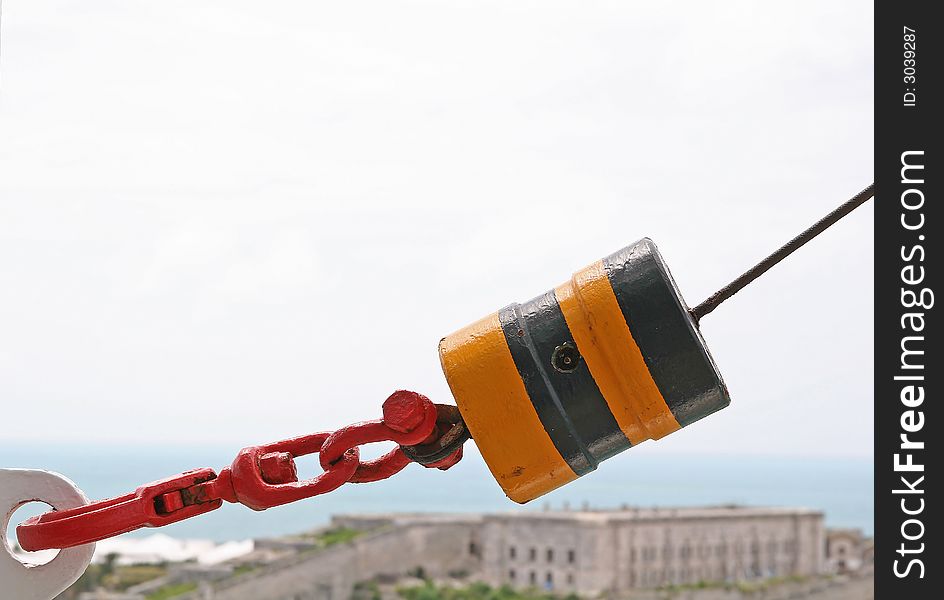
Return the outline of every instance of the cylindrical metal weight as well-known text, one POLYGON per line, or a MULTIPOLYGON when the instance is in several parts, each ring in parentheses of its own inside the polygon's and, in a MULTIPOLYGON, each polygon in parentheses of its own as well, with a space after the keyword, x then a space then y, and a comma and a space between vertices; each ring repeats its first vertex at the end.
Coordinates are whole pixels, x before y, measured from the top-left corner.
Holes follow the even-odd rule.
POLYGON ((439 350, 443 369, 465 423, 497 481, 511 499, 522 504, 594 470, 599 462, 648 439, 658 439, 728 405, 728 392, 695 323, 654 243, 646 238, 577 272, 568 282, 525 303, 511 305, 476 322, 441 340, 439 350))

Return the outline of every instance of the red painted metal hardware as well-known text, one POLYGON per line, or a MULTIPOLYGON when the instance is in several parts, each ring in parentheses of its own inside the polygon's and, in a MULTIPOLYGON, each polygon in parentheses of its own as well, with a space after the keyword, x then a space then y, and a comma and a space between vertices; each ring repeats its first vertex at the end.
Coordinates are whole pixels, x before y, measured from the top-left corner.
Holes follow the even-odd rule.
MULTIPOLYGON (((318 433, 242 449, 231 465, 217 473, 211 469, 197 469, 141 486, 133 493, 65 511, 51 511, 23 522, 17 528, 18 541, 23 549, 30 551, 54 548, 66 548, 94 542, 145 527, 159 527, 218 509, 223 502, 240 503, 255 510, 261 510, 333 491, 345 483, 366 483, 390 477, 412 462, 401 447, 422 448, 436 446, 441 434, 463 426, 457 411, 445 411, 418 393, 398 390, 383 403, 383 419, 355 424, 330 432, 318 433), (295 458, 317 453, 324 472, 311 479, 298 482, 295 458), (376 460, 361 462, 359 456, 359 445, 392 440, 399 446, 376 460), (443 423, 443 414, 455 414, 456 423, 443 423)), ((451 436, 447 449, 452 453, 440 460, 423 465, 446 470, 461 459, 463 439, 451 436)))
POLYGON ((217 474, 211 469, 197 469, 139 487, 136 492, 65 511, 51 511, 28 520, 17 527, 17 536, 20 546, 27 550, 57 548, 64 548, 97 541, 144 527, 156 527, 166 525, 216 509, 223 503, 220 499, 183 506, 173 511, 164 511, 162 499, 165 495, 183 490, 215 478, 217 474))
POLYGON ((270 483, 264 478, 260 465, 262 458, 275 453, 289 453, 293 458, 319 452, 331 433, 319 433, 261 446, 249 447, 240 451, 230 468, 222 470, 228 473, 234 496, 233 502, 238 502, 256 510, 261 510, 311 497, 332 491, 347 482, 356 472, 359 462, 359 453, 356 447, 348 448, 340 459, 315 478, 299 482, 294 472, 284 480, 272 479, 270 483))
POLYGON ((409 446, 401 445, 401 449, 408 459, 430 468, 445 470, 457 463, 462 457, 462 446, 470 437, 469 433, 456 406, 446 405, 436 405, 437 413, 437 434, 420 444, 409 446))

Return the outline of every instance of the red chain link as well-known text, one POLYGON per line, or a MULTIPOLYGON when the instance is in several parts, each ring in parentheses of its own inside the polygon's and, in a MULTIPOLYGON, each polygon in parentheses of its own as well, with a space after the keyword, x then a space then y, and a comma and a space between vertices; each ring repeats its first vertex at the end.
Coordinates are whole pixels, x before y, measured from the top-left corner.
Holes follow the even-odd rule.
MULTIPOLYGON (((218 509, 224 501, 243 504, 255 510, 261 510, 330 492, 347 482, 360 483, 377 481, 394 475, 411 462, 400 446, 421 447, 436 442, 450 423, 443 423, 440 410, 425 396, 411 391, 396 391, 384 402, 382 419, 354 424, 331 432, 324 432, 242 449, 231 465, 216 473, 211 469, 197 469, 144 485, 129 494, 65 511, 51 511, 24 521, 17 528, 17 538, 23 550, 61 549, 94 542, 145 527, 159 527, 218 509), (298 481, 295 458, 319 452, 323 472, 310 480, 298 481), (378 459, 361 462, 359 456, 359 445, 391 440, 399 446, 378 459)), ((443 459, 423 466, 447 470, 462 458, 462 437, 456 449, 443 459)))

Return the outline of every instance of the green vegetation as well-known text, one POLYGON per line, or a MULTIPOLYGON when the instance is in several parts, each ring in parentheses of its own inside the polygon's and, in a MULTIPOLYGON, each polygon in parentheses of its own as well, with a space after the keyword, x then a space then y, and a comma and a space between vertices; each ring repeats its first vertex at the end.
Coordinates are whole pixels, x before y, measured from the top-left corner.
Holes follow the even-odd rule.
POLYGON ((377 583, 372 581, 362 581, 356 583, 353 587, 351 595, 351 600, 381 600, 382 596, 381 592, 377 583))
POLYGON ((90 565, 82 576, 68 589, 59 596, 64 600, 75 600, 82 593, 102 589, 114 592, 119 592, 138 584, 166 575, 167 571, 166 565, 133 565, 123 566, 116 563, 117 555, 107 555, 103 563, 90 565))
POLYGON ((406 600, 560 600, 578 600, 577 596, 572 594, 563 597, 531 588, 524 590, 515 590, 508 586, 493 588, 486 584, 478 582, 462 587, 437 586, 432 581, 427 581, 423 585, 407 588, 398 588, 397 593, 406 600))
POLYGON ((788 583, 802 583, 808 581, 811 577, 801 576, 787 576, 783 577, 777 577, 754 581, 739 581, 735 582, 715 581, 701 581, 691 584, 680 584, 664 586, 658 589, 668 592, 678 592, 690 590, 713 589, 722 589, 730 591, 737 591, 746 594, 751 594, 765 591, 788 583))
POLYGON ((370 531, 341 527, 327 529, 314 531, 296 536, 296 539, 301 539, 315 543, 312 547, 301 550, 302 553, 309 553, 318 552, 328 547, 343 543, 347 543, 369 532, 370 531))
POLYGON ((731 590, 735 589, 736 584, 723 581, 709 581, 702 580, 691 584, 672 584, 663 586, 658 589, 670 592, 675 592, 689 590, 716 589, 726 589, 731 590))
POLYGON ((236 566, 233 570, 232 576, 236 576, 256 570, 258 567, 257 565, 247 564, 236 566))
POLYGON ((349 542, 365 533, 364 531, 350 528, 339 527, 317 532, 309 536, 312 540, 316 542, 322 547, 328 547, 336 544, 349 542))
POLYGON ((158 565, 147 565, 143 564, 118 567, 108 574, 101 577, 101 585, 111 590, 123 591, 128 588, 153 579, 166 575, 167 570, 164 566, 158 565))
POLYGON ((197 589, 197 583, 182 583, 180 584, 173 584, 161 587, 152 593, 146 596, 147 600, 165 600, 179 596, 197 589))
POLYGON ((778 577, 770 578, 758 581, 741 581, 736 584, 736 589, 743 593, 751 593, 762 592, 781 585, 789 583, 803 583, 811 578, 804 576, 789 576, 787 577, 778 577))

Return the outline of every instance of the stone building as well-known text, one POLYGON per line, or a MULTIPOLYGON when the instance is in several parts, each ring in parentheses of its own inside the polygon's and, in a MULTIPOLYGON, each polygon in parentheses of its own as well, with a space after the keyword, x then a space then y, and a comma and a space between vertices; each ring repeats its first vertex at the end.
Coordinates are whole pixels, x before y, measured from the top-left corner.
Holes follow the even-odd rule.
POLYGON ((482 573, 485 581, 497 585, 507 584, 516 587, 532 586, 565 593, 574 592, 583 595, 703 581, 746 580, 778 576, 819 574, 824 566, 824 529, 822 513, 803 509, 732 507, 653 509, 634 508, 614 511, 566 511, 484 516, 482 526, 482 573))
POLYGON ((827 531, 826 544, 826 562, 827 570, 834 573, 844 574, 859 571, 868 566, 872 558, 872 541, 864 537, 862 531, 857 529, 832 529, 827 531))
MULTIPOLYGON (((209 583, 200 590, 179 598, 185 600, 346 600, 357 582, 372 579, 390 581, 422 569, 423 575, 437 579, 456 579, 522 588, 537 587, 562 595, 574 593, 587 598, 601 594, 624 596, 629 590, 703 581, 756 579, 774 576, 819 574, 824 570, 825 536, 822 513, 803 509, 730 507, 557 511, 451 515, 433 514, 346 515, 333 517, 332 527, 365 531, 349 542, 314 551, 271 548, 280 558, 265 561, 253 570, 226 580, 209 583)), ((256 544, 265 552, 266 543, 256 544)))
MULTIPOLYGON (((777 576, 818 574, 824 570, 825 533, 822 512, 800 509, 725 506, 694 508, 630 508, 604 511, 598 510, 527 512, 480 515, 472 524, 465 515, 464 552, 470 570, 487 583, 521 588, 536 587, 550 591, 588 595, 639 588, 653 588, 671 584, 758 579, 777 576)), ((374 527, 387 518, 389 523, 408 524, 413 519, 426 521, 430 517, 393 516, 339 517, 334 521, 348 527, 374 527)), ((430 556, 428 560, 434 565, 443 558, 430 556)))

